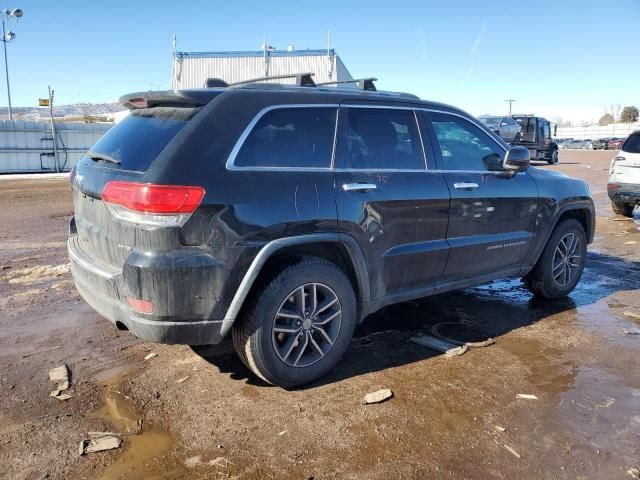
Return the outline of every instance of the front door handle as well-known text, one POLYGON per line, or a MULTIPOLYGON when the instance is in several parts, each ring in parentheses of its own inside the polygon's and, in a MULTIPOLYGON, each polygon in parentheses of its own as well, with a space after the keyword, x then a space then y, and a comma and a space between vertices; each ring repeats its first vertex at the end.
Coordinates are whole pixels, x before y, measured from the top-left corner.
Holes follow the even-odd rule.
POLYGON ((342 187, 344 191, 368 191, 377 189, 377 185, 376 184, 364 183, 346 183, 342 185, 342 187))
POLYGON ((476 183, 466 182, 460 182, 458 183, 454 183, 454 188, 458 190, 474 190, 478 188, 480 186, 476 183))

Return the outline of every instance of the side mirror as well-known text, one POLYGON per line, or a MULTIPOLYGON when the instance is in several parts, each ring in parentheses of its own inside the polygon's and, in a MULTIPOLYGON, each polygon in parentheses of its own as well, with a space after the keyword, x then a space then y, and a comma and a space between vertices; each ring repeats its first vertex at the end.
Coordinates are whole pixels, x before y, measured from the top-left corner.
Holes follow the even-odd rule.
POLYGON ((503 162, 503 168, 506 170, 514 173, 526 171, 530 164, 530 151, 525 147, 519 146, 515 146, 510 148, 507 152, 503 162))

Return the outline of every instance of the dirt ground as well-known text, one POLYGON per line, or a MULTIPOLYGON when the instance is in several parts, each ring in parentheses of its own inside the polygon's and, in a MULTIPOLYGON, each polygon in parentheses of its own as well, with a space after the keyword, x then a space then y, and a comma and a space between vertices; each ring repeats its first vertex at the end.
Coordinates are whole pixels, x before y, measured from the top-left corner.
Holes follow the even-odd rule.
POLYGON ((235 356, 229 342, 215 347, 166 346, 140 342, 94 313, 77 294, 69 277, 65 244, 68 220, 73 211, 66 179, 0 179, 0 449, 0 477, 13 479, 68 478, 144 478, 333 479, 445 478, 632 479, 629 468, 640 467, 640 336, 624 333, 640 327, 640 283, 640 218, 626 219, 613 215, 606 194, 607 168, 613 152, 563 151, 556 169, 590 182, 598 210, 597 232, 580 285, 568 299, 555 302, 535 301, 518 280, 508 280, 387 308, 365 320, 341 364, 329 376, 304 389, 287 391, 259 383, 235 356), (496 344, 450 358, 409 342, 409 338, 445 320, 464 324, 448 331, 452 336, 472 329, 496 339, 496 344), (116 431, 124 438, 120 449, 80 456, 77 448, 88 431, 116 431), (52 399, 48 370, 66 362, 72 374, 69 401, 52 399), (392 388, 395 397, 383 404, 364 406, 363 395, 381 388, 392 388), (517 394, 535 395, 537 400, 517 398, 517 394), (145 361, 151 351, 158 356, 145 361))

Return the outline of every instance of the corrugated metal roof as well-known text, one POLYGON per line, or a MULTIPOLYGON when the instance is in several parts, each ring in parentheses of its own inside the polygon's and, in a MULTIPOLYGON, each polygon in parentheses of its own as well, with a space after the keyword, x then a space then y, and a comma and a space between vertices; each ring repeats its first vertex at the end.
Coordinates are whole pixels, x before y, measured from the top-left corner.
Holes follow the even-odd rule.
MULTIPOLYGON (((311 72, 315 74, 313 78, 316 83, 331 81, 351 80, 352 77, 334 50, 296 50, 292 51, 206 52, 177 52, 173 60, 172 77, 172 89, 202 88, 207 78, 221 78, 227 82, 232 83, 259 77, 311 72)), ((288 79, 276 80, 277 83, 291 84, 295 83, 295 79, 288 79)))

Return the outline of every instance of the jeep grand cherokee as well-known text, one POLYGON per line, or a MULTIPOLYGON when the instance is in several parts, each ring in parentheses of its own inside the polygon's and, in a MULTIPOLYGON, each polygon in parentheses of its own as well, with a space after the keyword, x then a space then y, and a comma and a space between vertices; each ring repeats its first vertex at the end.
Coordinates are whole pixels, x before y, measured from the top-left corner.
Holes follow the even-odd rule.
POLYGON ((120 99, 131 114, 107 133, 76 166, 71 177, 75 209, 68 242, 73 277, 80 294, 100 314, 140 338, 162 343, 217 344, 230 332, 240 358, 261 379, 288 388, 311 382, 330 370, 347 349, 355 326, 370 314, 387 305, 508 277, 520 277, 534 294, 551 299, 568 295, 580 279, 595 226, 594 208, 588 184, 559 173, 529 167, 529 153, 524 147, 510 147, 472 116, 456 108, 409 95, 338 88, 257 84, 243 86, 132 94, 120 99))

